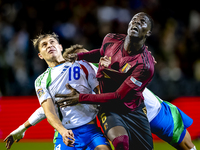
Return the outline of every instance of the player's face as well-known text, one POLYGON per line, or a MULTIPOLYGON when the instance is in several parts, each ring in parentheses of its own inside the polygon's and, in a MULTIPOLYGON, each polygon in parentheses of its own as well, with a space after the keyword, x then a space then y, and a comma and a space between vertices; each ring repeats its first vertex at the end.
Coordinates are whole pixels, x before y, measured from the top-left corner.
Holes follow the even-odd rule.
POLYGON ((139 14, 134 15, 132 19, 129 23, 127 33, 130 36, 141 38, 147 38, 145 37, 150 36, 151 32, 150 28, 151 26, 150 20, 149 19, 146 15, 142 13, 137 13, 139 14))
POLYGON ((62 47, 55 38, 51 37, 47 37, 47 38, 42 39, 39 44, 39 49, 40 53, 38 54, 41 59, 46 59, 44 60, 50 61, 57 58, 62 56, 62 53, 61 53, 63 49, 62 48, 62 47))

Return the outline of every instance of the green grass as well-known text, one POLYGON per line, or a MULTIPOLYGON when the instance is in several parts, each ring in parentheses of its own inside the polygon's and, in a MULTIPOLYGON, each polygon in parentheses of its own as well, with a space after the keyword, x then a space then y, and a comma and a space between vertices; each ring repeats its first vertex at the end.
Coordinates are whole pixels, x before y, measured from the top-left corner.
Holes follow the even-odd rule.
MULTIPOLYGON (((17 143, 13 143, 15 144, 11 147, 11 150, 53 150, 53 143, 49 141, 50 142, 24 142, 23 140, 17 143)), ((175 150, 175 148, 174 148, 165 142, 154 142, 154 150, 175 150)), ((193 142, 195 145, 197 149, 198 150, 200 150, 200 140, 194 140, 193 142)), ((5 145, 6 144, 2 142, 2 139, 0 142, 0 150, 6 150, 5 145)))

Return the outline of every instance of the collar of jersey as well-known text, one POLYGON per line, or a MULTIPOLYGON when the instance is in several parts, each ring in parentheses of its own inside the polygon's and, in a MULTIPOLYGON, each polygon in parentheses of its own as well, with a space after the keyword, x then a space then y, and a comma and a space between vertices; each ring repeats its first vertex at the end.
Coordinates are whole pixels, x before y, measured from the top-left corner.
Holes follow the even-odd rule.
POLYGON ((48 68, 54 68, 60 66, 65 63, 66 62, 59 64, 53 67, 49 67, 48 65, 48 68))

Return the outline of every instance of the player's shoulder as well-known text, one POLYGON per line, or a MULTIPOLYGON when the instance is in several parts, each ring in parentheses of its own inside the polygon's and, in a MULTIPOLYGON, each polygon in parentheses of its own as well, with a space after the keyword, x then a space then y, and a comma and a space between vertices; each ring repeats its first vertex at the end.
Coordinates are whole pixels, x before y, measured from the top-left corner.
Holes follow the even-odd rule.
POLYGON ((154 66, 155 61, 154 63, 154 58, 152 54, 147 48, 145 45, 145 48, 143 52, 143 57, 147 57, 144 59, 146 59, 150 62, 148 63, 152 63, 154 66))
POLYGON ((51 68, 47 68, 46 71, 45 71, 40 75, 36 78, 35 83, 35 85, 36 87, 41 85, 42 81, 45 79, 49 72, 50 72, 51 68))
POLYGON ((76 61, 76 62, 81 65, 88 66, 89 64, 87 61, 83 60, 80 60, 76 61))
POLYGON ((90 72, 91 69, 94 70, 92 65, 90 65, 92 64, 84 60, 78 60, 80 61, 76 61, 82 66, 83 66, 90 72))
POLYGON ((108 33, 105 37, 104 39, 109 39, 107 38, 112 39, 122 40, 125 39, 126 35, 126 34, 112 33, 108 33))

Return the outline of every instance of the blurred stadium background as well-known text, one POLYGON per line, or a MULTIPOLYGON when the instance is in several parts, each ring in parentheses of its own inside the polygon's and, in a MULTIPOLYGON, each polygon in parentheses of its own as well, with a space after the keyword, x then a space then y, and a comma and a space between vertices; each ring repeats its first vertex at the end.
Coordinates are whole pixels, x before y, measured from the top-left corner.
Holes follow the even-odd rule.
MULTIPOLYGON (((56 32, 59 36, 64 49, 74 44, 82 44, 88 50, 99 48, 104 37, 108 32, 122 33, 126 33, 128 24, 133 15, 138 12, 143 11, 151 15, 154 20, 154 28, 152 36, 147 41, 147 45, 157 61, 154 78, 148 87, 157 95, 165 100, 176 104, 194 119, 194 124, 189 128, 191 133, 196 133, 192 140, 198 140, 200 134, 199 129, 200 129, 198 108, 200 100, 200 10, 198 5, 198 1, 193 0, 187 1, 176 2, 172 0, 58 0, 54 1, 40 0, 0 0, 0 97, 1 95, 0 104, 0 142, 14 129, 24 122, 27 117, 40 105, 35 97, 34 81, 47 67, 44 61, 39 59, 36 52, 33 48, 31 40, 40 33, 47 33, 56 32), (15 121, 11 120, 15 117, 15 121)), ((27 131, 24 141, 33 139, 34 134, 37 130, 41 130, 49 129, 52 137, 53 131, 46 121, 40 125, 36 126, 34 131, 27 131)), ((47 133, 40 133, 45 136, 38 140, 46 139, 50 138, 45 137, 47 133)))

